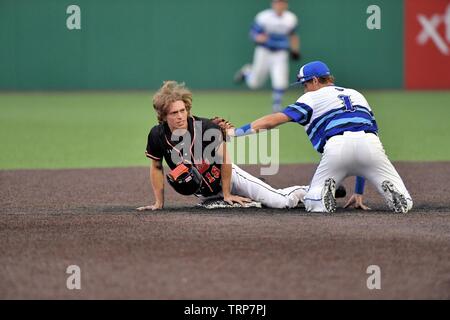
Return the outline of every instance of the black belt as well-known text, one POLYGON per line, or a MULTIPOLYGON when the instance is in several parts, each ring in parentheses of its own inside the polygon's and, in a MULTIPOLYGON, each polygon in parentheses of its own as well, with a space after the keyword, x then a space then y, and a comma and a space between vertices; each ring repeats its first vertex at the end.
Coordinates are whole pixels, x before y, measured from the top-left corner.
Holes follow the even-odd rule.
POLYGON ((283 51, 288 51, 288 48, 277 48, 269 47, 262 45, 256 45, 262 47, 272 52, 283 51))
MULTIPOLYGON (((326 140, 328 141, 331 138, 338 135, 342 135, 346 132, 354 132, 352 131, 341 131, 343 132, 336 133, 336 134, 332 136, 327 138, 326 140)), ((370 133, 376 135, 377 135, 377 133, 373 131, 369 130, 364 130, 365 133, 370 133)), ((361 131, 357 131, 355 132, 359 132, 361 131)))

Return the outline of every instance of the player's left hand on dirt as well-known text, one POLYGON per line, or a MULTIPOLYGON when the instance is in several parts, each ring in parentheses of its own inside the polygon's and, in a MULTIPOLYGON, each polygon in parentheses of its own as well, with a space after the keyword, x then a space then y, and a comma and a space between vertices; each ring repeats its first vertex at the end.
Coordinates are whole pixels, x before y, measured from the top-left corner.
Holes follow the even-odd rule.
POLYGON ((291 51, 290 54, 291 59, 297 61, 301 59, 301 55, 300 52, 296 51, 291 51))
POLYGON ((243 206, 244 206, 245 203, 249 203, 253 201, 252 200, 247 198, 235 195, 231 195, 227 197, 224 197, 224 201, 230 204, 231 206, 233 203, 237 203, 243 206))
POLYGON ((226 139, 228 135, 228 133, 230 129, 234 129, 235 127, 232 123, 227 120, 223 118, 219 117, 215 116, 217 117, 212 118, 211 121, 219 126, 222 132, 223 138, 226 139))
POLYGON ((358 209, 367 210, 371 210, 369 207, 364 204, 363 205, 362 199, 363 199, 362 195, 358 194, 353 194, 349 200, 347 202, 344 207, 345 208, 349 208, 347 207, 358 209))

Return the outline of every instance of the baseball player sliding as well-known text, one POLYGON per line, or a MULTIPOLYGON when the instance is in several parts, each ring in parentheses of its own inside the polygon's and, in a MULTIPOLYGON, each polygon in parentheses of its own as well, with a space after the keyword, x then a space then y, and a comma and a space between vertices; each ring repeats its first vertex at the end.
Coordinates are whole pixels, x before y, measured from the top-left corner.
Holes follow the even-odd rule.
POLYGON ((198 117, 191 115, 192 101, 192 94, 185 86, 174 81, 166 81, 153 98, 153 105, 160 123, 152 128, 148 136, 146 156, 152 160, 150 168, 150 178, 155 200, 154 204, 137 208, 138 211, 162 209, 164 205, 164 174, 162 162, 164 158, 171 170, 166 177, 168 181, 179 194, 186 195, 196 195, 203 200, 220 197, 227 203, 231 205, 235 203, 244 206, 252 200, 256 201, 267 207, 276 208, 292 208, 297 206, 306 193, 307 187, 303 186, 295 186, 282 189, 276 189, 256 178, 230 162, 224 139, 224 133, 219 125, 208 119, 198 117))
POLYGON ((300 41, 296 31, 298 20, 295 14, 287 10, 288 6, 288 0, 272 0, 272 8, 258 13, 252 26, 250 31, 250 35, 256 46, 252 65, 246 64, 235 74, 235 82, 239 83, 245 81, 249 88, 254 89, 260 88, 265 82, 270 72, 272 84, 272 102, 273 113, 281 110, 283 95, 288 86, 289 68, 289 55, 295 60, 300 60, 300 41))
POLYGON ((299 70, 296 84, 302 84, 305 94, 299 97, 295 103, 288 106, 281 112, 265 116, 239 128, 229 130, 230 135, 240 136, 257 132, 262 129, 270 129, 287 122, 295 122, 303 126, 314 148, 323 155, 314 175, 304 201, 307 211, 318 212, 332 212, 336 211, 335 190, 336 184, 340 184, 346 176, 357 176, 355 193, 345 205, 367 209, 362 200, 365 179, 369 180, 384 197, 388 205, 396 213, 406 213, 413 207, 413 201, 401 178, 387 157, 378 136, 378 128, 371 108, 362 94, 355 90, 334 85, 334 79, 327 65, 319 60, 305 64, 299 70))

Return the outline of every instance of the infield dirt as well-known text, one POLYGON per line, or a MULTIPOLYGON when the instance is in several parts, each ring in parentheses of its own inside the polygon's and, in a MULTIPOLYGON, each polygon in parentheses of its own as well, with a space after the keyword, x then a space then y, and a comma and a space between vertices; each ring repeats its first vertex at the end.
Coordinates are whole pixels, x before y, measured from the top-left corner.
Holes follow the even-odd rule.
MULTIPOLYGON (((338 199, 340 209, 333 215, 305 213, 303 209, 280 210, 266 209, 223 209, 214 211, 195 208, 196 199, 179 196, 167 187, 165 211, 138 213, 133 209, 152 202, 152 194, 148 179, 148 168, 48 170, 0 170, 0 299, 44 298, 133 299, 380 299, 450 298, 450 162, 431 163, 395 163, 414 200, 415 206, 412 212, 402 215, 389 212, 380 196, 368 185, 365 202, 373 209, 369 212, 341 209, 346 199, 338 199), (67 290, 66 285, 66 267, 77 264, 81 269, 81 290, 67 290), (370 275, 365 272, 369 265, 378 265, 381 271, 381 290, 369 290, 365 284, 370 275)), ((265 177, 267 182, 277 187, 309 183, 316 165, 283 165, 276 176, 265 177)), ((350 194, 355 180, 349 179, 345 182, 350 194)), ((244 167, 258 177, 257 167, 244 167)))

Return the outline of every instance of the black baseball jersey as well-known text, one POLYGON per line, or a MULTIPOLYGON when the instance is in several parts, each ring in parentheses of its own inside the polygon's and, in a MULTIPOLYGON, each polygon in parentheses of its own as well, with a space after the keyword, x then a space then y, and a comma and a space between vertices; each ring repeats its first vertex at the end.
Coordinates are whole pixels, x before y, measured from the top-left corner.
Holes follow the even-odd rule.
POLYGON ((148 158, 155 160, 162 160, 164 158, 169 167, 173 169, 179 164, 185 161, 196 164, 195 165, 203 177, 203 183, 199 193, 204 196, 209 196, 217 194, 222 190, 221 183, 221 164, 216 162, 214 158, 216 154, 215 150, 223 140, 221 133, 220 127, 209 119, 192 116, 188 117, 188 130, 183 136, 177 136, 171 132, 167 122, 154 126, 151 130, 148 136, 146 152, 145 153, 148 158), (211 135, 204 133, 209 129, 216 129, 208 131, 211 135))

